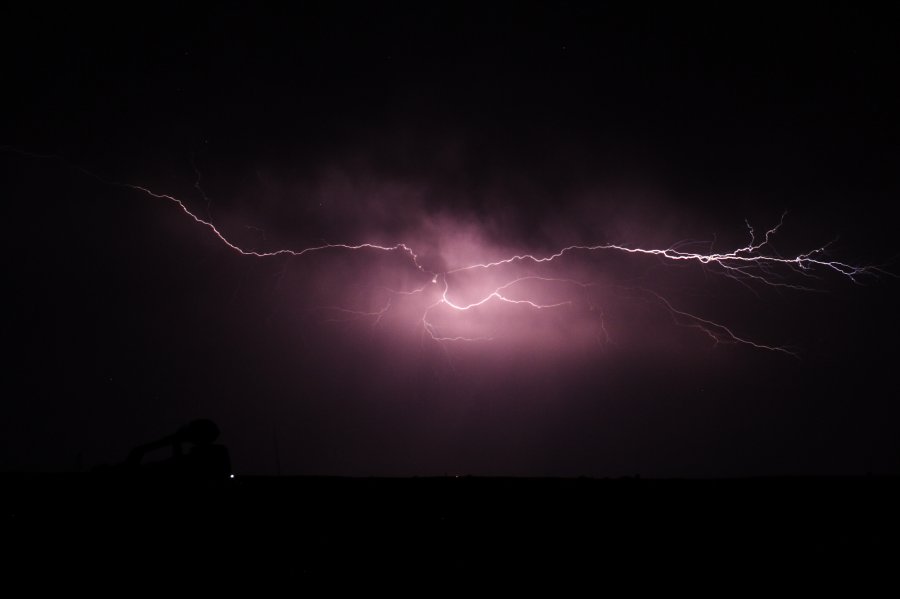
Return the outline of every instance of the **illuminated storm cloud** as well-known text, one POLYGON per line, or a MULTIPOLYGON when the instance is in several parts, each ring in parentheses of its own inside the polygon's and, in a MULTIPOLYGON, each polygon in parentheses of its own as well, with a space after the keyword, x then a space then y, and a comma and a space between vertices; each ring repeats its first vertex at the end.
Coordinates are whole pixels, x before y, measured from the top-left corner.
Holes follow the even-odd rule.
POLYGON ((305 285, 297 308, 317 312, 323 322, 371 327, 373 331, 393 330, 407 338, 440 345, 445 350, 468 343, 511 349, 524 346, 555 352, 643 345, 676 347, 678 343, 702 343, 709 347, 730 344, 797 357, 802 350, 704 312, 725 283, 753 298, 768 292, 803 294, 815 293, 823 277, 840 277, 851 283, 880 272, 876 267, 855 265, 830 258, 825 244, 791 255, 778 254, 775 238, 787 228, 784 214, 776 224, 758 233, 748 221, 745 244, 727 249, 715 249, 712 242, 677 241, 663 247, 622 242, 579 243, 539 249, 492 239, 492 228, 475 219, 406 208, 391 211, 389 198, 365 204, 354 240, 297 247, 252 247, 233 241, 228 232, 178 198, 143 186, 126 184, 128 188, 173 204, 202 229, 240 257, 262 260, 306 260, 319 262, 315 277, 305 285), (672 293, 672 287, 693 287, 692 294, 672 293), (402 222, 402 226, 388 226, 393 211, 402 222), (680 296, 706 297, 701 302, 680 296))

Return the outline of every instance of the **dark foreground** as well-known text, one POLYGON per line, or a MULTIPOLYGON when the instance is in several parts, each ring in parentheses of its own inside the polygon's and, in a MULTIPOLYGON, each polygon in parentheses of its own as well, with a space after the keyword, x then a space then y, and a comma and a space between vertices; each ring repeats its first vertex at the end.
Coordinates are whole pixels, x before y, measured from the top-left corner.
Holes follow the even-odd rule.
POLYGON ((283 574, 312 575, 364 572, 390 576, 498 574, 503 572, 527 575, 550 572, 610 572, 622 565, 661 563, 691 568, 795 569, 800 564, 814 564, 819 572, 862 560, 873 571, 894 568, 900 529, 900 481, 896 478, 791 478, 724 480, 441 478, 381 479, 239 477, 219 483, 130 480, 88 475, 15 475, 6 475, 1 486, 2 524, 7 546, 29 561, 58 560, 96 568, 114 567, 117 560, 172 564, 212 563, 223 569, 257 563, 283 574))

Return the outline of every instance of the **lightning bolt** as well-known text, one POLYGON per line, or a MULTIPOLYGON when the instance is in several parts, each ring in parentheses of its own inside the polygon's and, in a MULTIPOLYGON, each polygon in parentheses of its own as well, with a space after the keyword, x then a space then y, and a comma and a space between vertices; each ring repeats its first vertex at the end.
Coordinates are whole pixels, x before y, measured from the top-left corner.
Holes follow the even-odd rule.
MULTIPOLYGON (((754 266, 764 272, 775 266, 783 266, 798 269, 805 274, 817 267, 830 269, 855 281, 859 275, 872 272, 874 267, 858 267, 841 262, 817 259, 813 257, 826 251, 827 245, 791 258, 763 254, 759 251, 770 242, 770 238, 783 224, 786 213, 784 213, 778 225, 768 230, 763 241, 757 244, 750 228, 751 244, 726 253, 711 253, 707 254, 681 251, 677 249, 677 244, 665 249, 649 249, 612 244, 592 245, 573 245, 565 247, 552 254, 541 257, 530 254, 515 255, 498 261, 464 266, 448 271, 448 274, 476 269, 488 269, 517 262, 528 261, 538 264, 552 262, 561 258, 567 254, 579 251, 589 252, 610 251, 656 256, 673 261, 694 261, 704 265, 716 265, 722 268, 733 277, 740 275, 749 276, 745 266, 754 266)), ((751 275, 758 280, 769 285, 779 284, 760 275, 751 275)), ((790 285, 781 285, 798 289, 803 288, 790 285)))
MULTIPOLYGON (((750 237, 749 243, 732 251, 704 253, 685 249, 694 242, 683 241, 664 248, 647 248, 616 244, 570 245, 546 254, 517 254, 494 261, 463 265, 440 272, 431 271, 422 264, 419 255, 406 243, 383 245, 371 243, 345 244, 326 244, 297 249, 283 249, 264 251, 245 249, 233 242, 208 218, 201 217, 175 196, 154 191, 144 186, 108 180, 55 156, 38 154, 2 146, 2 150, 33 157, 57 160, 105 184, 138 192, 150 198, 169 202, 190 219, 210 233, 229 249, 242 256, 263 259, 285 256, 300 257, 322 252, 351 251, 389 252, 403 254, 415 270, 428 278, 425 284, 409 290, 382 289, 389 296, 383 306, 375 311, 358 311, 338 306, 323 307, 333 314, 332 321, 372 318, 374 327, 391 311, 396 296, 412 296, 436 289, 436 299, 425 307, 418 322, 423 335, 438 343, 491 341, 495 338, 489 335, 467 336, 444 333, 432 317, 440 310, 456 313, 465 313, 489 304, 512 305, 535 311, 558 310, 574 305, 572 300, 543 303, 534 299, 521 299, 511 293, 524 282, 562 284, 587 289, 598 285, 589 281, 531 275, 514 277, 474 299, 464 301, 458 298, 453 279, 465 272, 499 270, 506 266, 521 263, 536 265, 556 263, 571 255, 610 252, 654 257, 668 263, 695 263, 753 289, 754 284, 807 292, 817 290, 788 278, 795 276, 813 280, 823 272, 833 272, 857 284, 864 275, 891 274, 877 266, 859 266, 825 258, 829 244, 789 257, 779 255, 771 247, 771 240, 783 226, 786 214, 759 239, 750 223, 745 221, 750 237)), ((634 289, 659 303, 676 325, 699 329, 715 343, 731 343, 797 357, 797 353, 784 346, 766 344, 741 336, 725 325, 675 307, 671 301, 653 290, 634 289)), ((194 167, 197 178, 195 185, 206 202, 209 214, 210 200, 200 187, 200 172, 194 167)), ((600 310, 600 325, 604 338, 610 339, 600 310)))

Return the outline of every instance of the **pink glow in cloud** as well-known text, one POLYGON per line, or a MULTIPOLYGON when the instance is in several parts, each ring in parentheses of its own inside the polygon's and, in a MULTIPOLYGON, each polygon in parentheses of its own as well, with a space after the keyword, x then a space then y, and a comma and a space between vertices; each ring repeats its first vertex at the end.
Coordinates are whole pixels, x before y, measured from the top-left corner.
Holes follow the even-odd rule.
POLYGON ((648 322, 663 315, 669 326, 693 329, 711 345, 736 344, 797 357, 795 348, 745 332, 741 328, 682 305, 657 284, 658 276, 641 274, 653 267, 680 269, 684 279, 713 276, 740 285, 753 295, 766 288, 802 293, 813 291, 822 276, 838 276, 853 282, 881 271, 873 266, 858 266, 829 258, 827 244, 793 255, 780 255, 773 246, 776 235, 785 227, 784 216, 772 226, 758 232, 748 221, 746 244, 726 250, 712 248, 712 243, 677 239, 665 246, 644 246, 633 243, 579 243, 537 251, 520 241, 514 244, 494 240, 497 224, 446 213, 431 214, 416 205, 416 190, 381 187, 374 193, 362 193, 357 201, 333 191, 325 194, 337 204, 332 213, 354 222, 341 227, 354 232, 354 241, 325 243, 303 247, 260 249, 242 247, 211 221, 200 216, 177 197, 128 183, 128 188, 174 204, 184 215, 237 254, 254 259, 305 258, 327 261, 331 274, 324 280, 310 283, 326 294, 311 292, 308 298, 329 299, 329 303, 316 306, 330 322, 367 322, 374 328, 393 326, 417 332, 420 337, 442 345, 463 343, 522 344, 550 348, 583 348, 586 342, 606 346, 627 340, 627 331, 608 316, 650 306, 654 315, 632 329, 651 328, 658 339, 669 336, 661 322, 648 322), (361 261, 340 261, 349 255, 361 261))

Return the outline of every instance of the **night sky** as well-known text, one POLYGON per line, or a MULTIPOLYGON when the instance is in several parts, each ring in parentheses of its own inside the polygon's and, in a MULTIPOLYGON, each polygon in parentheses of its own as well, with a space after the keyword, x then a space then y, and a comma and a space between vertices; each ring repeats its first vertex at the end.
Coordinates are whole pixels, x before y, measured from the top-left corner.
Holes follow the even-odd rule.
POLYGON ((900 408, 896 399, 898 264, 895 203, 900 195, 900 46, 894 21, 872 7, 733 3, 727 8, 669 6, 639 9, 600 3, 291 3, 289 8, 235 1, 190 7, 156 2, 97 8, 35 5, 4 8, 0 26, 4 106, 0 123, 6 364, 0 413, 0 469, 15 471, 74 471, 122 461, 132 446, 163 436, 195 417, 217 421, 237 473, 375 476, 452 475, 705 477, 900 474, 900 408), (731 252, 780 223, 765 255, 792 257, 830 244, 821 259, 882 268, 849 278, 828 268, 801 274, 778 266, 737 282, 712 265, 613 251, 575 251, 545 264, 527 260, 449 275, 455 269, 523 254, 548 257, 567 245, 609 245, 704 252, 731 252), (153 197, 127 185, 173 196, 241 249, 263 253, 335 244, 406 245, 411 251, 336 248, 294 256, 242 256, 166 198, 153 197), (697 317, 723 324, 737 337, 796 354, 714 339, 698 327, 697 317), (462 305, 523 277, 502 292, 507 301, 497 298, 463 313, 440 304, 443 287, 462 305), (678 318, 666 306, 695 316, 678 318))

